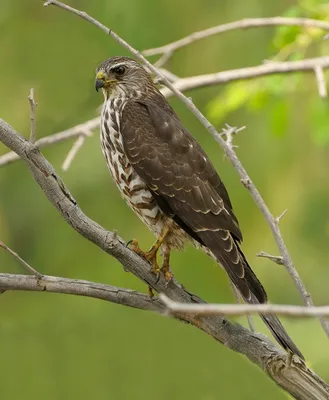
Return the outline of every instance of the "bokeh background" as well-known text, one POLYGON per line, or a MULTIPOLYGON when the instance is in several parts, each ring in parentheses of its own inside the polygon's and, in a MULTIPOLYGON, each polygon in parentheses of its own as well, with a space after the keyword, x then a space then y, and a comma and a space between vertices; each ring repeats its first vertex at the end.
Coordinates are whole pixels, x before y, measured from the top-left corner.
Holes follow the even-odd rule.
MULTIPOLYGON (((2 294, 0 301, 0 383, 2 399, 168 399, 286 399, 286 395, 257 368, 242 356, 227 349, 196 329, 160 316, 96 300, 56 294, 14 292, 2 294)), ((329 187, 328 183, 329 123, 327 101, 319 99, 313 74, 297 74, 218 86, 188 92, 197 106, 221 129, 225 123, 248 127, 236 139, 238 155, 275 215, 279 215, 286 207, 288 211, 281 224, 283 234, 296 266, 316 304, 328 304, 329 187)), ((29 106, 27 98, 30 87, 35 87, 37 102, 37 137, 49 135, 95 117, 103 98, 94 91, 94 70, 101 61, 110 56, 128 53, 94 26, 55 7, 44 8, 41 1, 3 0, 0 4, 0 104, 1 116, 23 135, 29 135, 29 106)), ((0 238, 42 273, 84 279, 146 291, 146 287, 133 276, 123 271, 120 265, 70 228, 47 200, 22 162, 18 161, 0 169, 0 238)), ((69 4, 86 11, 110 27, 138 49, 155 47, 180 38, 194 31, 242 18, 282 15, 298 15, 327 19, 329 12, 326 2, 315 1, 209 0, 181 1, 121 0, 71 0, 69 4)), ((294 28, 258 28, 252 30, 231 32, 196 43, 176 53, 168 68, 180 77, 260 64, 278 54, 277 59, 294 59, 326 54, 329 44, 320 40, 320 31, 294 28)), ((80 151, 68 172, 61 171, 61 166, 73 142, 57 144, 43 151, 62 177, 86 214, 109 229, 116 229, 125 240, 137 238, 145 249, 152 243, 153 237, 122 201, 110 178, 100 150, 99 135, 96 131, 80 151)), ((274 254, 278 253, 269 229, 249 194, 241 184, 235 171, 208 133, 176 98, 171 101, 185 125, 201 143, 218 169, 229 191, 244 234, 244 250, 251 264, 268 291, 272 303, 301 304, 301 300, 288 274, 282 267, 255 256, 261 250, 274 254)), ((173 254, 172 265, 177 279, 189 289, 210 302, 234 302, 225 273, 211 260, 191 247, 183 252, 173 254)), ((328 341, 317 320, 282 318, 284 324, 316 372, 329 381, 329 352, 328 341)), ((26 272, 7 254, 0 250, 0 272, 26 272)), ((269 334, 259 320, 255 318, 259 331, 269 334)), ((0 155, 8 151, 0 144, 0 155)), ((237 318, 240 323, 245 324, 245 318, 237 318)))

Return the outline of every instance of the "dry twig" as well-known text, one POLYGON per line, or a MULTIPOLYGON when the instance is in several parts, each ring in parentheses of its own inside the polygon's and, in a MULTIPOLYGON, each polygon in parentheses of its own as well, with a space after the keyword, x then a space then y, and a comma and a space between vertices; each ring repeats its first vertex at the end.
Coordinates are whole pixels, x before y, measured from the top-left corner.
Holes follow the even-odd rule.
POLYGON ((278 17, 270 17, 268 18, 252 18, 244 19, 225 24, 218 25, 198 32, 195 32, 181 39, 157 48, 148 49, 143 51, 143 56, 151 56, 161 54, 165 57, 159 65, 163 65, 171 56, 175 51, 194 42, 211 36, 238 29, 246 29, 256 27, 283 26, 283 25, 290 26, 301 26, 307 28, 318 28, 329 32, 329 22, 319 20, 304 18, 278 17))
POLYGON ((36 139, 36 109, 37 103, 35 102, 34 95, 34 90, 32 87, 30 90, 30 93, 28 97, 30 105, 30 122, 31 120, 30 141, 33 143, 35 143, 36 139))
POLYGON ((159 297, 167 307, 169 312, 173 315, 191 314, 201 316, 212 316, 216 315, 233 316, 241 316, 249 314, 273 314, 294 317, 308 317, 329 316, 329 306, 311 306, 313 307, 303 306, 267 304, 186 304, 173 301, 164 294, 162 292, 159 297))
POLYGON ((316 65, 314 69, 315 74, 318 87, 319 95, 319 96, 324 99, 327 98, 327 90, 324 73, 323 67, 320 65, 316 65))
MULTIPOLYGON (((45 147, 64 141, 81 136, 87 132, 91 132, 99 127, 100 121, 100 116, 73 127, 57 133, 41 138, 34 143, 39 148, 45 147)), ((9 152, 4 155, 0 157, 0 167, 7 165, 21 158, 14 152, 9 152)))
POLYGON ((260 257, 267 258, 276 263, 276 264, 283 265, 283 260, 282 256, 277 256, 271 255, 263 251, 261 251, 255 255, 258 257, 260 257))
POLYGON ((1 241, 0 242, 0 247, 2 248, 14 257, 29 273, 40 279, 44 276, 32 267, 15 252, 12 250, 6 245, 1 241))

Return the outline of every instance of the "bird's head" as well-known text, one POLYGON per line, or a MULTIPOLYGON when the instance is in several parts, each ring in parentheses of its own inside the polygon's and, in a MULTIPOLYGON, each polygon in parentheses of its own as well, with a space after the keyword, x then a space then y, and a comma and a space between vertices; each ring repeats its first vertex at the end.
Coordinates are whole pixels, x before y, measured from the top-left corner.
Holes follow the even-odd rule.
POLYGON ((148 72, 135 60, 127 57, 116 56, 108 59, 101 63, 99 67, 96 70, 96 77, 95 86, 96 90, 102 89, 105 98, 121 96, 129 96, 134 97, 134 94, 138 95, 138 93, 147 91, 147 88, 154 87, 152 79, 148 72))

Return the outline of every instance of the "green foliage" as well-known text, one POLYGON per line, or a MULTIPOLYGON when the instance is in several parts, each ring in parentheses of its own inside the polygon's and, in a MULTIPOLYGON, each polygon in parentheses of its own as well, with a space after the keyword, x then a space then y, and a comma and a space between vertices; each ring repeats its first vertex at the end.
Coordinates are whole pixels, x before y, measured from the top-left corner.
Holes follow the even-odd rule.
MULTIPOLYGON (((238 81, 224 87, 221 93, 210 101, 207 107, 208 116, 217 124, 223 123, 229 114, 243 108, 256 115, 268 105, 271 109, 269 120, 271 131, 275 136, 282 136, 286 133, 289 122, 289 103, 291 99, 290 95, 298 93, 305 96, 305 91, 302 74, 279 74, 246 81, 238 81)), ((326 55, 329 47, 327 41, 323 39, 323 30, 311 27, 287 26, 280 26, 275 29, 275 33, 271 45, 274 53, 268 61, 294 61, 303 59, 309 55, 316 56, 326 55)), ((315 128, 310 131, 312 142, 323 147, 329 142, 329 130, 326 125, 327 111, 326 103, 317 98, 316 89, 314 84, 311 106, 309 115, 315 128)), ((303 0, 288 8, 282 15, 288 17, 300 17, 329 20, 329 3, 316 0, 303 0)))

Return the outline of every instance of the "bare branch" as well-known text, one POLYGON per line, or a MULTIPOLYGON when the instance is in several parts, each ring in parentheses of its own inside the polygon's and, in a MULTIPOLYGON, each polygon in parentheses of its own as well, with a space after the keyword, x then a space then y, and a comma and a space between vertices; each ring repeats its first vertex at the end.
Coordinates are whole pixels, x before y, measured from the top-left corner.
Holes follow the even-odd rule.
MULTIPOLYGON (((100 117, 98 117, 60 132, 42 138, 36 141, 35 143, 38 148, 42 148, 50 145, 74 138, 78 137, 87 132, 91 132, 100 126, 100 117)), ((8 152, 8 153, 0 157, 0 167, 11 163, 21 158, 14 152, 8 152)))
POLYGON ((118 304, 144 310, 150 310, 163 313, 164 307, 158 298, 151 299, 145 294, 135 291, 103 284, 83 280, 71 279, 59 277, 48 276, 44 275, 39 280, 31 276, 14 274, 8 274, 0 273, 0 290, 9 291, 35 291, 68 294, 90 297, 109 301, 118 304))
MULTIPOLYGON (((310 71, 314 71, 316 67, 324 69, 329 68, 329 57, 321 57, 319 58, 309 59, 301 61, 296 61, 275 63, 273 62, 258 66, 247 68, 236 69, 212 74, 202 75, 184 78, 179 78, 165 69, 157 69, 158 73, 163 74, 171 82, 173 82, 174 87, 180 91, 184 91, 231 82, 232 81, 255 78, 267 75, 282 73, 310 71)), ((98 128, 100 123, 100 118, 98 117, 66 130, 37 140, 36 145, 39 147, 43 147, 74 138, 86 132, 90 132, 98 128)), ((10 152, 0 157, 0 167, 1 167, 20 159, 14 152, 10 152)), ((160 92, 167 98, 171 97, 174 93, 168 88, 162 88, 160 92)), ((158 75, 157 78, 159 82, 164 83, 162 77, 158 75)))
POLYGON ((260 252, 255 255, 258 257, 260 257, 267 258, 279 265, 284 265, 283 261, 283 257, 281 256, 277 256, 271 255, 263 251, 260 252))
POLYGON ((323 67, 319 65, 316 65, 314 69, 317 82, 318 86, 318 89, 320 97, 324 99, 327 98, 327 91, 324 73, 323 67))
POLYGON ((0 242, 0 247, 2 248, 14 257, 29 273, 40 279, 44 276, 32 267, 25 261, 15 252, 12 250, 6 245, 1 241, 0 242))
POLYGON ((191 314, 201 316, 212 316, 216 315, 233 316, 241 316, 249 314, 266 314, 270 315, 273 314, 294 317, 308 317, 329 316, 329 306, 319 306, 315 307, 287 305, 265 304, 190 304, 180 303, 170 300, 167 296, 162 293, 160 293, 159 297, 167 307, 169 312, 173 315, 191 314))
MULTIPOLYGON (((227 83, 232 81, 243 80, 270 75, 291 73, 296 72, 313 72, 317 68, 325 69, 329 68, 329 57, 327 56, 313 58, 296 61, 270 62, 258 66, 235 69, 209 74, 195 76, 180 79, 173 84, 175 88, 180 91, 186 91, 198 88, 218 85, 219 84, 227 83)), ((163 96, 168 96, 169 89, 163 91, 163 96)))
POLYGON ((160 54, 167 55, 167 59, 165 61, 173 54, 173 52, 194 42, 214 35, 234 30, 251 28, 256 27, 283 26, 301 26, 307 28, 309 27, 322 29, 329 32, 329 22, 312 19, 302 18, 272 17, 268 18, 254 18, 244 19, 233 22, 212 27, 201 31, 195 32, 181 39, 163 46, 142 51, 144 56, 150 56, 160 54))
MULTIPOLYGON (((0 119, 0 141, 15 152, 25 161, 34 177, 50 201, 56 208, 67 222, 79 233, 107 253, 115 257, 125 268, 158 292, 163 293, 174 301, 182 303, 203 303, 202 299, 184 289, 174 280, 167 282, 162 274, 159 278, 151 272, 150 264, 129 249, 117 235, 103 228, 84 214, 59 176, 35 146, 17 133, 4 121, 0 119)), ((176 317, 193 325, 207 333, 226 346, 247 356, 252 362, 256 364, 278 384, 294 396, 302 400, 312 400, 327 399, 329 394, 329 386, 310 370, 306 366, 302 360, 295 356, 289 356, 264 336, 250 331, 239 325, 231 322, 220 316, 216 316, 204 318, 196 318, 192 315, 184 315, 176 317)))
POLYGON ((69 168, 74 158, 77 154, 83 145, 85 141, 86 137, 85 135, 80 135, 76 141, 74 143, 71 149, 67 155, 63 163, 62 168, 63 171, 67 171, 69 168))
POLYGON ((30 140, 33 143, 35 143, 36 139, 36 109, 37 103, 35 102, 34 95, 34 90, 32 87, 30 90, 30 93, 28 97, 30 105, 30 119, 31 123, 30 140))
POLYGON ((288 210, 286 208, 279 216, 275 218, 275 222, 278 224, 279 224, 281 220, 286 214, 288 210))

